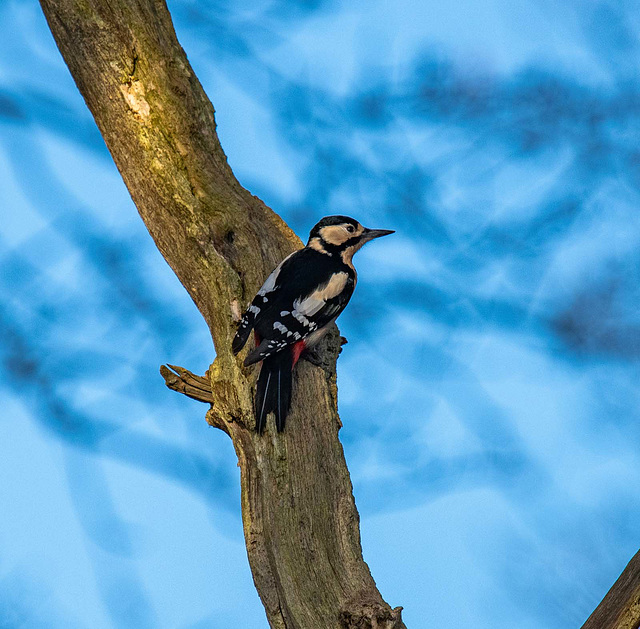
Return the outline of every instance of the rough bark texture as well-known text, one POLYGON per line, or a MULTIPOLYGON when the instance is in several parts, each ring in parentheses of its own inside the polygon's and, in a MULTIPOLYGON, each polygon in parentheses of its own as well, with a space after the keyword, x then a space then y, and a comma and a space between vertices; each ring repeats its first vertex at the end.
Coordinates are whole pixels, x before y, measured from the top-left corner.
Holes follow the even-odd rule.
POLYGON ((601 603, 591 615, 581 629, 638 629, 640 625, 640 550, 632 559, 616 582, 611 588, 601 603))
MULTIPOLYGON (((230 345, 239 313, 274 266, 302 243, 281 219, 236 181, 218 141, 213 109, 176 38, 164 0, 41 0, 42 7, 60 50, 95 119, 116 164, 152 237, 205 318, 214 340, 217 356, 205 379, 178 367, 161 369, 169 388, 212 405, 206 420, 232 437, 241 471, 244 532, 254 580, 273 629, 402 629, 401 608, 392 609, 380 596, 361 553, 358 515, 338 433, 340 425, 336 405, 335 361, 341 344, 337 331, 327 337, 323 366, 301 363, 297 369, 293 404, 286 431, 278 436, 272 428, 259 438, 253 430, 252 392, 256 374, 230 353, 230 345)), ((582 629, 637 629, 640 625, 640 556, 639 552, 582 629)))
POLYGON ((361 553, 358 516, 338 432, 340 425, 336 407, 335 361, 341 345, 336 331, 329 336, 325 349, 328 364, 323 368, 304 362, 296 369, 295 394, 286 432, 277 435, 272 424, 263 437, 255 435, 252 402, 255 369, 245 370, 229 349, 238 315, 269 272, 283 257, 302 244, 282 220, 236 181, 217 139, 214 111, 177 40, 164 0, 42 0, 41 4, 59 48, 99 128, 145 224, 161 252, 191 296, 207 322, 216 347, 216 359, 209 369, 210 393, 199 377, 179 368, 162 371, 171 387, 202 401, 214 400, 206 420, 231 436, 241 469, 243 520, 247 549, 254 579, 272 628, 297 629, 402 629, 401 608, 392 609, 382 600, 361 553))

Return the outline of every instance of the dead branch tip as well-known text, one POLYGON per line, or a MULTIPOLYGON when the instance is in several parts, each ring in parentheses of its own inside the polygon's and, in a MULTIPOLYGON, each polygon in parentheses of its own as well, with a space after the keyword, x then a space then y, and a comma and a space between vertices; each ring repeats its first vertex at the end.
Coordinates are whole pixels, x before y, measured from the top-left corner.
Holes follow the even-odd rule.
POLYGON ((209 379, 206 377, 196 375, 182 367, 169 364, 160 366, 160 373, 164 379, 167 387, 191 398, 202 402, 212 404, 214 402, 209 379))

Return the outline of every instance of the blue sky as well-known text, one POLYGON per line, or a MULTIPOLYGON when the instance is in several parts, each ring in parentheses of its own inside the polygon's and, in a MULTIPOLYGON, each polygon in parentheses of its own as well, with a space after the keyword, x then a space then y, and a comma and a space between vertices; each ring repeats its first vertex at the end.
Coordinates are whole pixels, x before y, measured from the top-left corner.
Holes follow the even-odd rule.
MULTIPOLYGON (((180 1, 170 3, 178 35, 217 112, 220 138, 238 179, 285 218, 302 238, 321 215, 348 213, 370 226, 396 229, 397 234, 358 253, 359 286, 339 325, 349 341, 338 363, 343 442, 362 519, 363 551, 382 593, 392 605, 403 605, 407 627, 447 626, 504 629, 558 629, 580 626, 639 547, 640 529, 639 317, 638 66, 639 11, 632 3, 580 2, 419 2, 211 3, 180 1)), ((0 44, 0 233, 1 351, 0 418, 0 625, 11 627, 218 629, 268 626, 252 583, 242 537, 237 467, 228 438, 205 425, 203 406, 168 392, 156 370, 166 361, 203 373, 214 355, 205 324, 152 243, 57 51, 36 4, 11 0, 0 5, 4 34, 0 44)))

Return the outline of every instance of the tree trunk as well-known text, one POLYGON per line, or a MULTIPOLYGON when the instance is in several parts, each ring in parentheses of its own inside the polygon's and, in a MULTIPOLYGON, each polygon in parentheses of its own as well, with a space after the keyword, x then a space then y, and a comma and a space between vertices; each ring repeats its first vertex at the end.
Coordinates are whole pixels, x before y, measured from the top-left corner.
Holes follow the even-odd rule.
MULTIPOLYGON (((209 326, 217 353, 206 380, 178 367, 162 370, 169 387, 212 405, 206 420, 231 436, 241 469, 242 505, 245 537, 252 574, 272 628, 283 629, 402 629, 401 608, 391 609, 378 592, 361 552, 358 515, 338 433, 335 364, 341 343, 336 330, 325 342, 325 364, 319 368, 303 362, 296 369, 294 398, 286 432, 277 435, 271 426, 261 438, 255 434, 252 395, 256 374, 231 353, 230 346, 239 314, 277 262, 302 244, 281 219, 236 181, 217 138, 213 109, 177 40, 165 0, 41 0, 44 13, 60 50, 100 130, 146 226, 163 255, 193 299, 209 326)), ((582 629, 637 629, 640 625, 640 553, 632 561, 582 629)))
POLYGON ((278 629, 403 628, 400 608, 393 609, 383 600, 362 557, 359 532, 359 518, 338 433, 340 425, 336 404, 335 362, 341 343, 336 329, 325 342, 326 364, 322 368, 303 362, 296 368, 294 397, 286 431, 277 435, 272 425, 262 437, 255 434, 252 395, 257 373, 242 366, 242 357, 233 357, 230 348, 239 314, 277 262, 302 244, 283 221, 236 181, 217 138, 214 111, 177 40, 165 0, 41 0, 42 7, 59 48, 99 128, 145 224, 161 252, 199 308, 210 329, 217 353, 207 381, 177 367, 176 374, 163 370, 169 384, 194 398, 213 403, 206 420, 230 435, 240 464, 244 534, 253 577, 271 626, 278 629))

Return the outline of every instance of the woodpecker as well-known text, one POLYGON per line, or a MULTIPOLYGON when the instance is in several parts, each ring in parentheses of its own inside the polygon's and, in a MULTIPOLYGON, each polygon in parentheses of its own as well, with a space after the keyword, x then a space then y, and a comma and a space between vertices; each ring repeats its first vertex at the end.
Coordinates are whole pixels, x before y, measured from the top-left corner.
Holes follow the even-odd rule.
POLYGON ((255 397, 256 429, 261 435, 265 426, 268 413, 274 412, 278 433, 283 430, 291 402, 292 386, 292 371, 303 352, 316 345, 350 300, 357 281, 357 274, 352 261, 353 255, 368 241, 394 233, 393 230, 367 229, 355 220, 345 216, 328 216, 319 221, 312 229, 306 246, 285 258, 267 278, 243 316, 232 344, 232 349, 235 355, 243 348, 253 329, 256 345, 243 362, 245 367, 262 361, 255 397))

